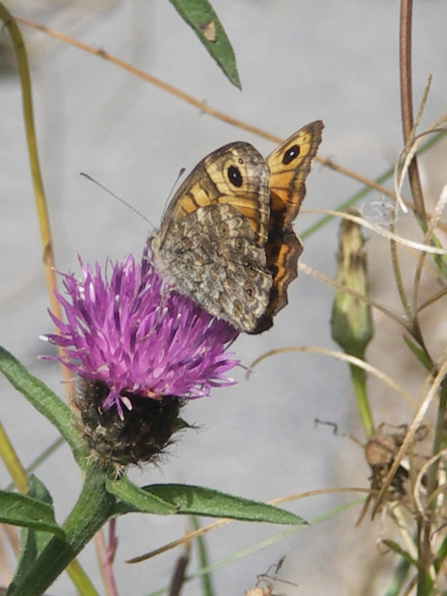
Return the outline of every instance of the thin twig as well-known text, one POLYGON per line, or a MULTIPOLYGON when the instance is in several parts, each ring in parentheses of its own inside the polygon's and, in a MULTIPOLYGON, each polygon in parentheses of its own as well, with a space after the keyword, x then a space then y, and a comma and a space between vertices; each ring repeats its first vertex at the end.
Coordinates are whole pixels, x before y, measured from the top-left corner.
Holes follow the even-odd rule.
MULTIPOLYGON (((60 32, 56 31, 25 18, 17 17, 17 23, 33 28, 61 41, 112 63, 166 92, 191 105, 202 112, 230 125, 280 145, 283 139, 258 127, 250 125, 242 121, 212 107, 204 101, 200 101, 188 94, 134 66, 122 60, 100 48, 95 48, 60 32)), ((329 168, 385 195, 394 194, 387 188, 377 183, 372 180, 336 163, 332 160, 317 155, 314 160, 329 168)))

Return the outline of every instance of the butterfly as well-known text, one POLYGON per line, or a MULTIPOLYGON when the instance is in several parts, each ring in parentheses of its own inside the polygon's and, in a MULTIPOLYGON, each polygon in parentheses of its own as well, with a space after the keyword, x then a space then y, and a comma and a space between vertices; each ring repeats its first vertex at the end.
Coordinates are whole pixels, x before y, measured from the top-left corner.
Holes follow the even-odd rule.
POLYGON ((180 186, 164 213, 160 228, 148 238, 154 262, 160 274, 178 293, 188 296, 213 316, 228 321, 236 330, 254 334, 260 333, 273 326, 273 318, 287 303, 287 288, 297 276, 297 262, 303 249, 291 226, 305 197, 305 181, 321 140, 323 121, 315 121, 305 126, 286 140, 265 159, 252 145, 244 142, 231 143, 211 153, 198 164, 180 186))

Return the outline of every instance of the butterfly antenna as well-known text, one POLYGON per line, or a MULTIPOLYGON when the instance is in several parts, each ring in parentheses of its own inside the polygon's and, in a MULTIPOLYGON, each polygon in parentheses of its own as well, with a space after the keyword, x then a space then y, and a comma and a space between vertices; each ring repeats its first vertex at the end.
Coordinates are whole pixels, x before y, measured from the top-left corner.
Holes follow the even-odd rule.
POLYGON ((135 213, 148 223, 152 228, 156 228, 149 219, 139 211, 132 205, 111 191, 106 187, 98 181, 86 173, 82 172, 79 175, 94 183, 110 195, 126 206, 135 213))
POLYGON ((177 178, 176 178, 166 200, 163 212, 163 216, 165 214, 168 207, 170 203, 171 198, 180 179, 183 175, 185 171, 185 168, 181 168, 179 171, 177 178))
POLYGON ((172 195, 176 186, 179 182, 180 179, 183 175, 185 171, 185 169, 183 166, 179 171, 178 175, 172 187, 171 191, 169 195, 169 197, 170 199, 172 195))

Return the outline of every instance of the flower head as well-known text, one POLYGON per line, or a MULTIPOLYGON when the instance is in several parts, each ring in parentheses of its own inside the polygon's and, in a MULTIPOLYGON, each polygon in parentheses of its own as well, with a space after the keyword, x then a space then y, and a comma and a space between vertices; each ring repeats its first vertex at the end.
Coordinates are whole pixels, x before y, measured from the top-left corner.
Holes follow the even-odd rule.
POLYGON ((164 283, 145 254, 140 265, 130 255, 120 263, 107 262, 104 273, 98 264, 93 267, 80 263, 83 279, 78 281, 73 274, 63 274, 63 282, 68 298, 56 294, 65 312, 67 323, 50 314, 60 333, 46 336, 50 342, 62 347, 62 355, 58 357, 64 364, 84 380, 98 381, 107 387, 108 391, 103 403, 104 410, 116 406, 121 419, 123 415, 123 404, 129 410, 133 407, 128 395, 156 399, 168 396, 190 399, 209 395, 211 387, 230 385, 235 382, 226 376, 227 372, 239 363, 226 350, 238 334, 230 325, 211 316, 188 298, 166 288, 164 283))

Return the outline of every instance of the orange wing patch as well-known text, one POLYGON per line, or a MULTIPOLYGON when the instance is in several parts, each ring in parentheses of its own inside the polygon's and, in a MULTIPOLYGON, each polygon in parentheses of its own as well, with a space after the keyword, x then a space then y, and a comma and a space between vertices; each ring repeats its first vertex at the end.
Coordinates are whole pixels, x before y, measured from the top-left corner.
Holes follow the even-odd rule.
POLYGON ((323 125, 322 121, 316 121, 307 125, 290 137, 266 158, 270 169, 269 189, 270 195, 270 214, 268 230, 268 237, 265 247, 267 259, 267 267, 272 275, 272 286, 270 292, 269 304, 264 314, 259 320, 256 328, 252 333, 257 334, 270 328, 273 324, 273 318, 288 302, 287 292, 289 284, 297 277, 297 269, 299 256, 302 252, 302 246, 291 225, 298 213, 306 192, 305 181, 310 171, 312 161, 316 154, 321 140, 323 125))

